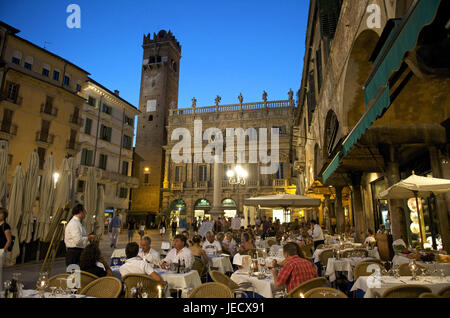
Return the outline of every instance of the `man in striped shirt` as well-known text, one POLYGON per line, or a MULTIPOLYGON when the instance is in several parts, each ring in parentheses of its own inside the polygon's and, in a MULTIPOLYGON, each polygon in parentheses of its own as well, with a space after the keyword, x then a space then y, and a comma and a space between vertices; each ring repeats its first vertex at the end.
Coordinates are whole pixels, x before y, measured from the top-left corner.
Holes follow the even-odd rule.
POLYGON ((297 244, 292 242, 288 242, 283 248, 283 254, 285 258, 285 264, 282 268, 279 273, 275 265, 271 270, 277 287, 287 286, 288 293, 302 283, 312 279, 318 276, 317 270, 313 264, 309 261, 303 258, 299 257, 297 244))

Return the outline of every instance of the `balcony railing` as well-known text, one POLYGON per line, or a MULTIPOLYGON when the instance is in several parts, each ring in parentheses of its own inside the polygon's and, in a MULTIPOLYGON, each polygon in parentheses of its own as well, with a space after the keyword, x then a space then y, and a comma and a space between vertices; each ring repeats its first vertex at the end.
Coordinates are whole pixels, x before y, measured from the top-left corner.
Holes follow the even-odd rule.
POLYGON ((273 182, 273 187, 283 187, 283 188, 288 186, 288 180, 286 179, 274 179, 273 182))
POLYGON ((258 181, 256 180, 247 180, 246 185, 249 187, 256 187, 258 185, 258 181))
POLYGON ((83 120, 80 116, 76 116, 73 114, 71 114, 69 122, 72 124, 74 124, 81 127, 83 124, 83 120))
MULTIPOLYGON (((100 181, 108 183, 112 183, 123 184, 129 187, 136 188, 139 186, 139 181, 137 178, 120 174, 120 173, 109 171, 98 168, 94 168, 95 170, 95 174, 97 181, 100 181)), ((88 173, 89 166, 80 165, 78 169, 78 177, 87 177, 88 173)))
POLYGON ((17 134, 17 129, 18 129, 17 125, 9 123, 2 123, 0 127, 0 132, 5 133, 12 136, 16 136, 17 134))
POLYGON ((57 117, 58 111, 59 110, 55 107, 51 105, 47 104, 41 104, 41 106, 40 113, 49 115, 55 117, 57 117))
POLYGON ((54 136, 53 134, 45 133, 41 132, 43 131, 38 131, 36 134, 36 141, 45 143, 49 144, 53 144, 54 140, 54 136))
POLYGON ((232 186, 229 181, 228 179, 226 180, 222 180, 222 188, 232 188, 232 186))
POLYGON ((6 93, 2 93, 0 96, 0 101, 3 100, 4 100, 13 104, 20 105, 22 105, 23 98, 20 96, 11 96, 6 93))
POLYGON ((171 185, 171 189, 174 190, 183 190, 183 182, 173 182, 171 185))
POLYGON ((237 104, 223 105, 202 107, 188 108, 182 108, 170 110, 172 115, 186 115, 199 114, 221 112, 230 112, 244 110, 253 110, 264 109, 271 108, 269 109, 278 108, 285 108, 294 107, 295 105, 294 100, 285 100, 281 101, 273 101, 261 102, 237 104))

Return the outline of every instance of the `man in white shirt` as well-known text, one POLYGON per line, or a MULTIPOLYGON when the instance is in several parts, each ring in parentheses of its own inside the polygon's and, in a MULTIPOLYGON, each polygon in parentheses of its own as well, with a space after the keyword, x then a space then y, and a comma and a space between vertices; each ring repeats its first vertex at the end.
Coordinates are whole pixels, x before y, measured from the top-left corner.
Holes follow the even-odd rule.
POLYGON ((163 282, 162 277, 154 271, 152 265, 140 257, 138 256, 139 248, 138 244, 135 242, 131 242, 126 245, 125 251, 127 259, 125 263, 121 266, 119 270, 122 277, 128 274, 140 274, 149 275, 149 277, 159 282, 163 282))
POLYGON ((72 211, 73 216, 67 225, 65 229, 65 233, 64 240, 67 250, 66 257, 66 266, 69 266, 71 264, 80 264, 80 257, 83 250, 88 244, 89 242, 94 240, 96 236, 92 234, 88 236, 86 233, 85 227, 82 224, 82 220, 86 217, 87 213, 82 204, 77 204, 72 211))
POLYGON ((227 249, 231 254, 233 257, 237 250, 237 245, 235 240, 234 240, 231 232, 227 232, 223 241, 222 242, 223 247, 227 249))
POLYGON ((162 268, 168 269, 171 263, 176 263, 176 264, 184 262, 186 268, 192 268, 194 261, 194 256, 190 249, 186 247, 186 237, 180 234, 179 234, 174 237, 174 241, 173 243, 174 247, 167 255, 163 260, 162 268))
POLYGON ((311 221, 312 233, 312 237, 314 245, 314 249, 321 244, 324 244, 324 237, 323 232, 319 224, 314 220, 311 221))
POLYGON ((221 254, 222 252, 222 248, 220 243, 216 240, 215 241, 215 236, 213 232, 209 231, 206 234, 206 239, 204 242, 202 247, 205 251, 207 255, 214 255, 221 254))
POLYGON ((364 242, 363 247, 374 247, 376 240, 374 236, 373 231, 370 229, 368 229, 367 234, 367 236, 364 242))
POLYGON ((151 248, 151 238, 147 236, 144 236, 140 242, 140 246, 141 248, 138 254, 138 256, 145 260, 153 266, 154 265, 159 265, 160 258, 160 254, 155 250, 151 248))

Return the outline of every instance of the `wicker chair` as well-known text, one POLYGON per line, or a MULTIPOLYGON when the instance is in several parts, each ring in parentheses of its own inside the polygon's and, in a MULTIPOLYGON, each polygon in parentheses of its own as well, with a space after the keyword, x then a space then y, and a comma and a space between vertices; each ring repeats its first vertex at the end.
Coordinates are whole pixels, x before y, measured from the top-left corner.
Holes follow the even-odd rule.
POLYGON ((304 282, 298 286, 288 293, 287 298, 301 298, 300 293, 304 294, 310 290, 315 288, 322 287, 328 282, 326 278, 322 277, 317 277, 319 278, 314 278, 305 282, 304 282))
POLYGON ((215 282, 210 282, 212 283, 206 283, 201 285, 197 287, 190 293, 189 298, 233 298, 233 294, 230 288, 227 286, 223 284, 215 282))
POLYGON ((207 277, 208 269, 206 265, 202 260, 200 257, 194 257, 194 263, 192 267, 193 270, 197 270, 198 273, 203 283, 207 281, 207 277))
POLYGON ((450 298, 450 286, 446 286, 448 287, 445 287, 441 290, 439 291, 438 295, 443 297, 446 298, 450 298))
POLYGON ((341 291, 337 289, 326 287, 317 287, 319 288, 314 288, 308 291, 304 294, 304 298, 348 298, 346 294, 341 291))
POLYGON ((375 272, 375 269, 370 268, 370 272, 368 271, 368 267, 370 266, 372 267, 377 266, 381 272, 384 268, 382 265, 377 262, 362 262, 358 264, 354 267, 353 273, 354 281, 355 281, 361 276, 368 276, 373 275, 371 274, 375 272))
POLYGON ((67 287, 67 280, 61 280, 61 281, 58 279, 66 279, 68 278, 70 274, 66 273, 62 274, 60 274, 50 277, 48 281, 48 284, 45 290, 46 292, 50 292, 51 291, 50 287, 61 287, 64 289, 68 288, 67 287))
POLYGON ((90 283, 98 279, 99 277, 95 275, 85 271, 81 271, 80 269, 81 279, 81 289, 88 285, 90 283))
POLYGON ((301 249, 303 253, 306 258, 311 258, 313 256, 312 251, 313 244, 306 244, 308 245, 304 245, 300 246, 300 250, 301 249))
POLYGON ((248 255, 252 257, 253 258, 255 258, 256 254, 256 249, 245 249, 247 250, 242 250, 244 251, 238 253, 241 255, 248 255))
POLYGON ((83 288, 80 292, 80 294, 92 297, 101 298, 118 298, 122 290, 122 282, 116 277, 107 276, 105 277, 99 278, 93 281, 83 288))
POLYGON ((425 286, 420 285, 416 285, 410 284, 412 285, 406 285, 396 286, 385 290, 381 296, 383 298, 417 298, 423 293, 432 293, 431 289, 425 286))
MULTIPOLYGON (((412 276, 412 273, 410 269, 409 268, 409 264, 407 263, 402 263, 404 264, 400 264, 398 268, 399 274, 401 276, 412 276)), ((417 264, 416 264, 416 265, 419 271, 420 270, 425 268, 427 268, 421 265, 417 264)), ((420 271, 416 272, 419 273, 420 273, 420 271)))
POLYGON ((426 292, 427 293, 423 293, 419 295, 419 298, 443 298, 442 296, 436 295, 435 294, 426 292))
POLYGON ((316 249, 321 249, 325 248, 325 244, 321 244, 317 246, 316 249))
POLYGON ((274 245, 278 243, 277 242, 275 239, 269 239, 267 242, 267 246, 268 244, 269 248, 274 245))
POLYGON ((235 282, 230 278, 224 274, 218 271, 214 270, 209 273, 213 282, 220 283, 225 285, 232 291, 234 295, 239 294, 245 298, 248 295, 244 293, 248 290, 250 290, 254 291, 253 285, 251 283, 247 282, 242 283, 238 284, 235 282))
POLYGON ((322 265, 322 272, 324 275, 327 266, 328 260, 328 259, 333 257, 333 250, 331 249, 327 249, 322 252, 319 257, 321 265, 322 265))
POLYGON ((131 288, 135 287, 140 281, 143 286, 143 291, 147 293, 149 298, 158 298, 158 291, 157 286, 162 284, 160 282, 156 281, 151 278, 147 275, 141 274, 128 274, 122 277, 125 287, 125 298, 131 298, 131 288))

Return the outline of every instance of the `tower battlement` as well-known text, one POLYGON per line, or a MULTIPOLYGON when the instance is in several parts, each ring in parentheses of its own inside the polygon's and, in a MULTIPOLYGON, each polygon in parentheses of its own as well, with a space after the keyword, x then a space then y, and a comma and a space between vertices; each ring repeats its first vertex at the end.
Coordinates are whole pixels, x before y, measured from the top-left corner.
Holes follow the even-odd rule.
POLYGON ((162 42, 171 41, 181 53, 181 46, 180 44, 170 30, 168 32, 164 30, 160 30, 157 34, 153 32, 153 39, 150 33, 146 35, 144 35, 143 41, 143 45, 152 44, 162 42))

